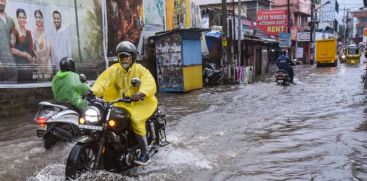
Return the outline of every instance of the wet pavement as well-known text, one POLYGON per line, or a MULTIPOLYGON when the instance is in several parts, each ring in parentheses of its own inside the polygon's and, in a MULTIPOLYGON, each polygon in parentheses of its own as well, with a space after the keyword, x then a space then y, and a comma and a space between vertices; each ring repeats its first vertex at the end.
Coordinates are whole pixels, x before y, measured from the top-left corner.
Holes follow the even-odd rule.
MULTIPOLYGON (((167 134, 171 145, 161 148, 153 158, 153 162, 144 168, 139 168, 140 177, 131 177, 102 171, 83 175, 80 180, 316 180, 367 180, 367 148, 366 96, 360 77, 363 73, 364 65, 362 60, 360 65, 350 66, 341 63, 337 67, 295 66, 295 84, 287 87, 278 86, 269 79, 249 85, 228 85, 208 88, 184 94, 160 93, 159 98, 162 109, 166 112, 169 119, 167 134)), ((10 126, 1 125, 0 144, 0 180, 64 180, 65 162, 73 143, 62 143, 49 150, 44 149, 40 138, 36 137, 34 122, 21 119, 10 126)))

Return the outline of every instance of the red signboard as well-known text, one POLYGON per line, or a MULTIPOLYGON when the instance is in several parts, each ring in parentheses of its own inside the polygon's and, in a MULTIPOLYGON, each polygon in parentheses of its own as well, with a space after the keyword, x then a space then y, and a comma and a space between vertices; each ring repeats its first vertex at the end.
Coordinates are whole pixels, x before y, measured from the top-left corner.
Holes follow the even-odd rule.
POLYGON ((353 16, 359 18, 367 17, 367 11, 365 10, 361 10, 363 11, 358 11, 352 12, 353 16))
POLYGON ((257 27, 269 35, 278 36, 280 32, 287 32, 287 23, 288 25, 287 16, 287 10, 259 10, 261 11, 257 11, 256 21, 257 23, 257 27))

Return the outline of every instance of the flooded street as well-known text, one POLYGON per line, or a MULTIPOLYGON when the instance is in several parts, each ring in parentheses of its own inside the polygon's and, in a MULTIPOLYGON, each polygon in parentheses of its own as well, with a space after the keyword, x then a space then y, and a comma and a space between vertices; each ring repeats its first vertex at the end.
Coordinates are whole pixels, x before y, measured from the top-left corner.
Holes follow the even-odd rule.
MULTIPOLYGON (((363 88, 360 77, 366 64, 355 66, 348 66, 340 63, 337 67, 295 66, 295 84, 287 87, 278 86, 269 80, 247 85, 228 85, 208 88, 184 94, 159 93, 161 107, 167 115, 169 120, 167 134, 170 145, 162 148, 152 159, 152 163, 140 169, 141 175, 137 178, 102 171, 83 175, 80 180, 217 180, 310 180, 318 181, 337 180, 367 180, 367 123, 366 119, 367 109, 367 92, 363 88)), ((30 120, 16 121, 9 126, 1 125, 0 133, 0 176, 1 180, 28 180, 32 181, 49 180, 64 180, 65 163, 73 143, 61 143, 49 150, 44 149, 41 139, 35 136, 36 125, 30 120)))

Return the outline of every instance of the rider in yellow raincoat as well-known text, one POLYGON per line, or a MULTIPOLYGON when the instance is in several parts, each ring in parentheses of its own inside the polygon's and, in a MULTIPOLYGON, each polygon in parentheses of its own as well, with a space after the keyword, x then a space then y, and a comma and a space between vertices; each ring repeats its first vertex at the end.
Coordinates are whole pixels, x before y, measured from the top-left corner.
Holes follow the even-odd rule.
POLYGON ((119 62, 119 63, 113 65, 104 71, 97 79, 92 88, 93 93, 98 97, 102 97, 106 101, 111 102, 123 96, 131 96, 133 100, 142 100, 130 103, 119 103, 115 105, 129 110, 131 114, 132 126, 133 130, 137 136, 138 141, 142 151, 141 157, 135 160, 136 164, 145 165, 151 161, 148 152, 148 148, 146 136, 146 130, 145 123, 149 117, 153 115, 157 108, 158 104, 157 98, 154 96, 157 90, 155 81, 148 69, 139 64, 135 63, 137 52, 135 45, 127 41, 123 41, 117 45, 116 52, 119 62), (139 87, 135 87, 131 86, 131 82, 132 78, 138 78, 142 81, 139 87))

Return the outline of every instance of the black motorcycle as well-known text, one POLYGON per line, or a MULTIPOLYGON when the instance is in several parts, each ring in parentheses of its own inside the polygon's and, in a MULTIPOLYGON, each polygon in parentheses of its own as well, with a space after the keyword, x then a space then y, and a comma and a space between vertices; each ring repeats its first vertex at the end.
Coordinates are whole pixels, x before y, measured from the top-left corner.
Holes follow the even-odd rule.
POLYGON ((222 70, 222 69, 215 67, 217 66, 213 63, 208 63, 204 65, 203 74, 203 82, 204 86, 215 85, 219 85, 223 83, 224 74, 222 70))
POLYGON ((283 70, 278 70, 278 71, 274 73, 275 83, 276 81, 277 85, 281 85, 286 86, 290 85, 291 81, 290 77, 287 71, 283 70))
MULTIPOLYGON (((67 159, 65 175, 66 179, 72 179, 76 178, 86 171, 90 171, 103 169, 112 172, 116 172, 120 173, 134 167, 134 160, 140 156, 141 152, 135 134, 131 128, 129 111, 126 109, 114 106, 115 103, 123 102, 126 103, 131 103, 132 101, 130 97, 126 97, 120 98, 110 103, 106 102, 99 98, 93 98, 93 96, 88 98, 90 105, 86 110, 83 117, 80 121, 79 127, 82 131, 82 136, 76 140, 76 144, 71 151, 67 159)), ((153 156, 157 151, 158 146, 162 147, 168 145, 169 143, 166 139, 165 127, 166 123, 165 115, 157 111, 146 123, 147 133, 147 137, 150 155, 153 156)), ((134 82, 132 85, 136 85, 134 82)))
POLYGON ((364 85, 364 89, 367 89, 367 68, 365 68, 364 71, 363 75, 361 75, 362 82, 364 85))

